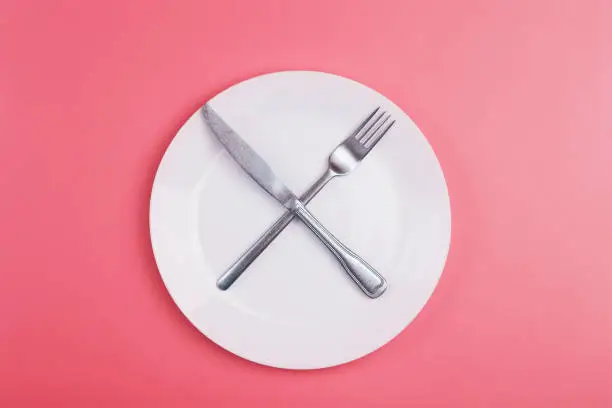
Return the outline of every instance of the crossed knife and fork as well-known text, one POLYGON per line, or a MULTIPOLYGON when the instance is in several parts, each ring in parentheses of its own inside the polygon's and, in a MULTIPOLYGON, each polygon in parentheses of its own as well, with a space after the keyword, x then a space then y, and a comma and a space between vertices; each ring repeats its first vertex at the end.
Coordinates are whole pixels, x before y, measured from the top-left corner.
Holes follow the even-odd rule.
POLYGON ((228 289, 248 267, 289 224, 295 217, 299 218, 332 253, 347 273, 365 294, 371 298, 378 298, 387 288, 387 282, 375 269, 347 247, 323 226, 310 212, 306 206, 332 178, 350 173, 367 155, 395 123, 389 114, 379 108, 375 109, 330 155, 326 172, 299 198, 277 177, 269 166, 214 110, 210 105, 206 104, 200 109, 205 121, 217 138, 233 158, 251 178, 288 210, 256 241, 228 269, 217 281, 217 287, 222 290, 228 289))

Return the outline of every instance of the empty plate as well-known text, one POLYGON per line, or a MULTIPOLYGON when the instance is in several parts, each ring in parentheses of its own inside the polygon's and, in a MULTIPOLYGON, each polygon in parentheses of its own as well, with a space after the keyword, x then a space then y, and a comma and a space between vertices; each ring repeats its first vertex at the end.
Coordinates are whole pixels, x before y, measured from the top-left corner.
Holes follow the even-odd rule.
POLYGON ((198 111, 184 124, 165 152, 155 177, 150 204, 150 227, 152 244, 158 268, 170 295, 190 322, 207 337, 230 352, 260 364, 291 369, 310 369, 335 366, 370 354, 400 333, 416 316, 431 295, 442 273, 450 242, 450 205, 443 173, 430 145, 408 116, 384 96, 352 80, 319 72, 294 71, 263 75, 232 86, 209 101, 216 111, 262 156, 293 191, 300 195, 325 170, 330 152, 378 105, 391 113, 397 124, 351 174, 333 180, 309 205, 310 210, 334 234, 380 272, 387 280, 390 288, 378 299, 370 299, 359 290, 333 257, 302 223, 296 219, 226 292, 216 288, 216 279, 285 210, 242 171, 212 134, 198 111))

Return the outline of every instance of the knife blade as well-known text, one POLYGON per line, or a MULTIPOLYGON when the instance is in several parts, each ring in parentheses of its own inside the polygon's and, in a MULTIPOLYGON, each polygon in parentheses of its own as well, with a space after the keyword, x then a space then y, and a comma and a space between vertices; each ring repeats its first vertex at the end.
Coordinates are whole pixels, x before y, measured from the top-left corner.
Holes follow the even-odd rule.
POLYGON ((210 105, 206 104, 200 109, 204 119, 215 137, 219 140, 226 150, 248 175, 255 181, 270 195, 289 210, 294 211, 296 215, 311 230, 336 258, 348 274, 364 293, 371 298, 375 298, 381 295, 387 288, 387 282, 377 271, 342 243, 321 224, 306 208, 297 197, 275 174, 271 168, 221 117, 210 105))
POLYGON ((207 123, 217 138, 224 146, 235 162, 239 164, 248 175, 254 180, 269 194, 289 210, 294 209, 297 198, 293 193, 281 180, 277 178, 272 170, 266 162, 232 129, 227 124, 210 106, 206 105, 202 109, 202 113, 207 123))

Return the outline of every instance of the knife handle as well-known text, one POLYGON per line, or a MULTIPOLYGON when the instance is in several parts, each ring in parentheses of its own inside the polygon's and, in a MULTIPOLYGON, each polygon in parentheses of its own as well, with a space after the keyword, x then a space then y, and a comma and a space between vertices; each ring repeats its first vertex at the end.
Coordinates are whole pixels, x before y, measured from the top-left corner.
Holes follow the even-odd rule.
POLYGON ((308 227, 330 251, 337 259, 349 275, 364 293, 371 298, 378 298, 387 288, 387 282, 377 271, 343 244, 318 221, 300 201, 296 201, 294 212, 298 218, 308 226, 308 227))
MULTIPOLYGON (((226 290, 232 285, 261 253, 266 249, 291 222, 295 217, 295 213, 288 210, 237 259, 218 279, 216 284, 219 289, 226 290)), ((329 168, 314 184, 300 197, 300 201, 304 204, 308 204, 321 190, 330 180, 338 175, 329 168)))
POLYGON ((240 256, 218 279, 216 284, 219 289, 223 290, 227 290, 242 274, 250 265, 276 238, 291 222, 295 218, 295 213, 291 211, 287 211, 262 235, 253 243, 251 247, 240 256))

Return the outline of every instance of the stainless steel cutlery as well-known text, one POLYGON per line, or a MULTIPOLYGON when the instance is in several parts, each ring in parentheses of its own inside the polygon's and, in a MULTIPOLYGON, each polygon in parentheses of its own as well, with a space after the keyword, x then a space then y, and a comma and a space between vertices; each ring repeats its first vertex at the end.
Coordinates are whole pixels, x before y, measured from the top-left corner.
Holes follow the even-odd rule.
POLYGON ((371 266, 343 244, 314 217, 305 206, 331 179, 347 174, 357 166, 389 130, 394 123, 386 112, 376 109, 330 154, 328 168, 324 174, 299 198, 282 183, 263 159, 208 105, 204 105, 201 111, 206 122, 217 138, 238 164, 269 194, 289 210, 273 224, 217 281, 217 286, 221 289, 226 290, 284 229, 296 216, 304 223, 334 255, 345 270, 366 295, 372 298, 380 296, 387 288, 386 280, 371 266))

